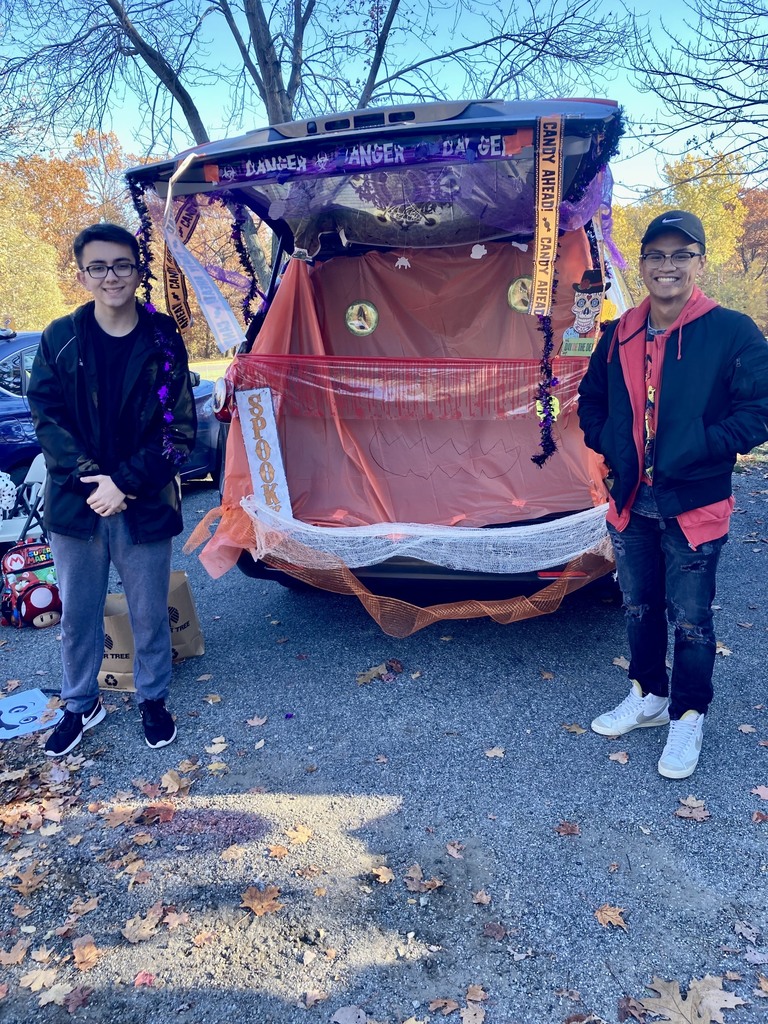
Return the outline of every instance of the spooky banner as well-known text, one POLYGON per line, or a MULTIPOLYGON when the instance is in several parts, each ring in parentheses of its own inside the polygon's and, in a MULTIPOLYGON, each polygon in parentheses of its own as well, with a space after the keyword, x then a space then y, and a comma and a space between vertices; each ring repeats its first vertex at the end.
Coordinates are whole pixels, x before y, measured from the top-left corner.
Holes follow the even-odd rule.
POLYGON ((535 235, 533 272, 529 310, 532 315, 548 316, 551 310, 558 242, 559 212, 562 190, 563 148, 563 119, 559 114, 539 119, 537 125, 535 170, 536 182, 535 205, 535 235))

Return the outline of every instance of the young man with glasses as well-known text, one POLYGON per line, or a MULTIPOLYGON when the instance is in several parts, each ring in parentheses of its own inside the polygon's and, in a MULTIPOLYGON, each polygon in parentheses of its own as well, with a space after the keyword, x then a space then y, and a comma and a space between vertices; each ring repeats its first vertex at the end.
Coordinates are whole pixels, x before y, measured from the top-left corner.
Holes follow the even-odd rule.
POLYGON ((718 559, 726 540, 733 503, 730 480, 737 456, 768 440, 768 345, 751 318, 723 308, 703 294, 697 284, 706 264, 705 232, 701 220, 687 211, 673 210, 652 219, 641 241, 640 272, 648 294, 642 303, 605 327, 579 389, 579 418, 588 446, 603 455, 608 468, 609 508, 607 517, 624 603, 631 659, 628 672, 631 686, 628 696, 615 708, 594 718, 592 730, 613 737, 644 727, 670 725, 657 770, 664 777, 680 780, 692 774, 699 760, 705 716, 713 696, 712 679, 716 649, 712 610, 718 559), (675 632, 671 681, 666 666, 668 635, 665 611, 675 632))
POLYGON ((111 563, 115 565, 124 587, 135 644, 134 678, 146 742, 150 747, 163 747, 174 740, 177 726, 165 706, 170 681, 172 656, 167 607, 172 538, 182 531, 181 498, 177 472, 194 447, 196 415, 184 344, 172 319, 138 303, 135 296, 142 276, 138 243, 130 232, 115 224, 98 224, 83 230, 73 242, 79 282, 93 299, 44 330, 27 391, 36 431, 48 468, 44 509, 45 526, 54 555, 62 601, 62 697, 66 705, 65 715, 46 741, 46 755, 65 756, 80 743, 83 733, 104 719, 97 681, 104 649, 103 613, 111 563))

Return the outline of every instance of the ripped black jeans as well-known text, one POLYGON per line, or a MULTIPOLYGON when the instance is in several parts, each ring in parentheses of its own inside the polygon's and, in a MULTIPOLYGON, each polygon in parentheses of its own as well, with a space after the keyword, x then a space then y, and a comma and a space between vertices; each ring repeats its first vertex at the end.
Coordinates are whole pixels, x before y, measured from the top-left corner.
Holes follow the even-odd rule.
POLYGON ((644 692, 670 697, 670 717, 677 720, 689 709, 705 714, 713 696, 712 678, 716 649, 711 607, 716 591, 716 571, 720 552, 728 536, 701 545, 696 551, 691 549, 676 519, 659 520, 633 513, 627 528, 621 532, 609 525, 623 599, 631 659, 628 676, 638 681, 644 692), (668 639, 667 617, 674 630, 674 650, 671 687, 666 666, 668 639))

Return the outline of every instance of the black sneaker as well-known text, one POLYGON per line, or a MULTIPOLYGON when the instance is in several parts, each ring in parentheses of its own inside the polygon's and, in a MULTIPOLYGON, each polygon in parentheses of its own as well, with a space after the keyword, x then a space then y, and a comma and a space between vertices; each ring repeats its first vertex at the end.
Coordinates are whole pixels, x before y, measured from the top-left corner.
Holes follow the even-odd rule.
POLYGON ((166 708, 164 699, 146 700, 140 703, 139 707, 147 745, 154 749, 168 745, 176 738, 177 732, 174 720, 166 708))
POLYGON ((104 719, 106 713, 98 696, 91 708, 83 713, 75 713, 65 710, 62 718, 46 741, 45 748, 45 755, 52 757, 58 757, 67 755, 80 743, 84 732, 98 724, 104 719))

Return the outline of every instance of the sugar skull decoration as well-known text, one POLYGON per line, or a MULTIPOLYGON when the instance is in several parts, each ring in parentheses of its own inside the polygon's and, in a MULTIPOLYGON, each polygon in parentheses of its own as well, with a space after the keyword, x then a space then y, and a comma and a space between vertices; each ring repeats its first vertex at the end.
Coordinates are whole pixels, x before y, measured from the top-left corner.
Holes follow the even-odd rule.
POLYGON ((584 271, 581 281, 573 284, 574 294, 574 303, 570 310, 574 315, 573 331, 580 336, 587 336, 594 333, 596 320, 600 313, 602 307, 604 294, 610 287, 610 281, 604 287, 600 270, 589 269, 584 271))

